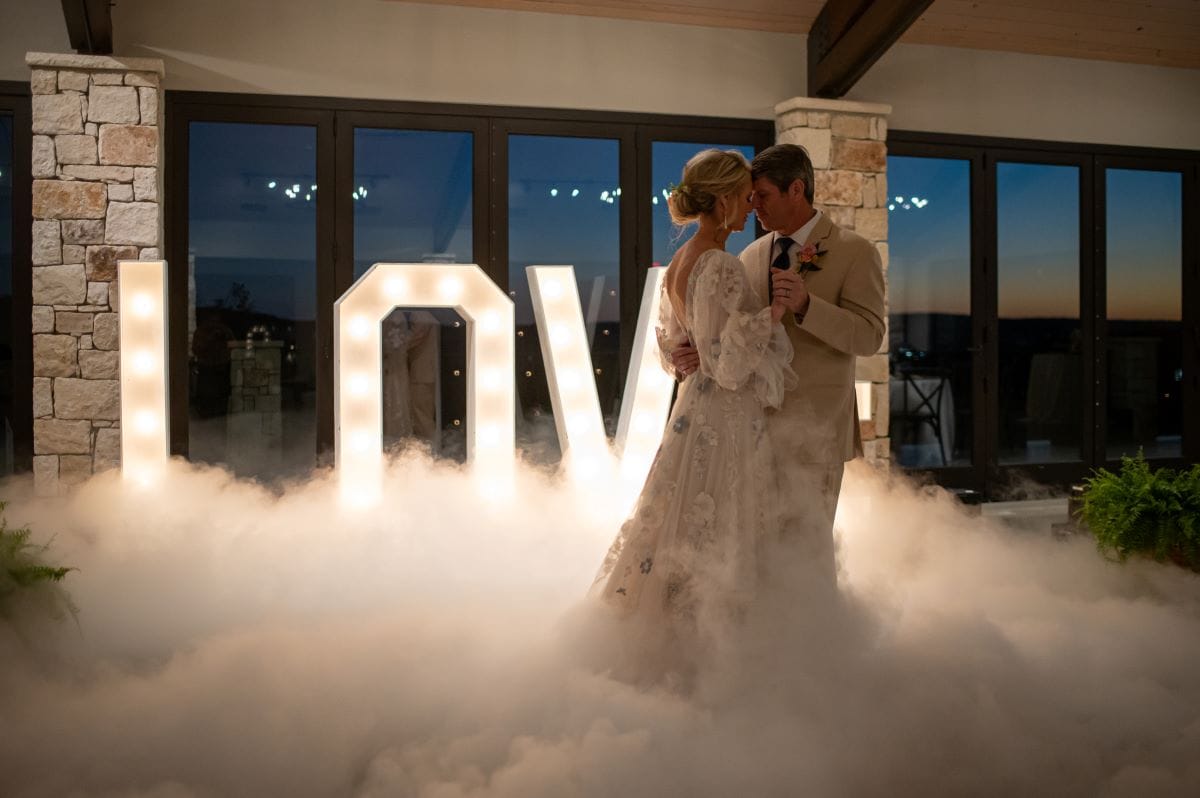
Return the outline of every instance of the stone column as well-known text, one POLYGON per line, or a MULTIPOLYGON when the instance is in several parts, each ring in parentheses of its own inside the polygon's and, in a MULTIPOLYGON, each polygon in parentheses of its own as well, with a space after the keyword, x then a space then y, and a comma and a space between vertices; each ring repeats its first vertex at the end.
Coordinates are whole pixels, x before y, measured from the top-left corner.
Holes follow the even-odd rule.
POLYGON ((162 243, 162 139, 161 124, 163 62, 159 60, 61 54, 28 53, 25 61, 31 68, 33 143, 32 150, 33 202, 32 313, 34 396, 34 474, 36 491, 44 495, 56 494, 119 462, 119 391, 116 263, 120 260, 161 258, 162 243))
MULTIPOLYGON (((799 97, 782 102, 775 107, 777 142, 803 145, 813 161, 815 173, 815 205, 839 226, 856 232, 875 244, 881 255, 886 283, 888 263, 887 170, 886 149, 887 119, 891 110, 890 105, 799 97)), ((888 340, 886 333, 879 354, 858 358, 856 379, 872 383, 872 420, 861 423, 866 458, 879 465, 889 462, 888 340)))

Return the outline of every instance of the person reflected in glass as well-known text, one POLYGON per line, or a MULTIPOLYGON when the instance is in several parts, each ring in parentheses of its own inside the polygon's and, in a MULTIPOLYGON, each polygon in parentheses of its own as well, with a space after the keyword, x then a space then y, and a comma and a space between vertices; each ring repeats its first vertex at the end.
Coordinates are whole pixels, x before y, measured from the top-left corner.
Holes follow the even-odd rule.
POLYGON ((709 149, 690 159, 668 201, 673 221, 680 226, 696 225, 693 235, 675 252, 663 282, 657 333, 663 354, 687 343, 696 349, 696 365, 681 383, 665 434, 633 513, 623 525, 601 568, 592 591, 630 622, 623 637, 636 661, 628 663, 637 679, 690 672, 707 619, 736 617, 754 597, 760 545, 778 522, 773 446, 765 431, 765 409, 778 407, 796 378, 791 368, 792 346, 780 321, 786 309, 781 299, 765 307, 750 286, 741 262, 723 249, 730 234, 743 229, 751 207, 751 173, 747 159, 738 152, 709 149))
POLYGON ((385 439, 394 445, 416 440, 436 450, 437 438, 436 407, 439 358, 440 327, 436 318, 427 311, 402 311, 391 314, 383 324, 383 431, 385 439))

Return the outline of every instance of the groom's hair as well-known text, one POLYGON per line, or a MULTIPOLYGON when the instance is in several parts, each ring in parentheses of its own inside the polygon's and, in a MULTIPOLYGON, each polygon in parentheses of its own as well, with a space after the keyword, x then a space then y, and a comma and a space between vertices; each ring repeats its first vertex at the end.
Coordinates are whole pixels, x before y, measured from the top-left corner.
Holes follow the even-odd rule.
POLYGON ((811 160, 806 150, 798 145, 785 143, 771 146, 756 155, 752 163, 752 175, 754 179, 764 177, 771 181, 781 192, 785 192, 796 179, 803 181, 805 198, 811 205, 814 200, 814 172, 811 160))

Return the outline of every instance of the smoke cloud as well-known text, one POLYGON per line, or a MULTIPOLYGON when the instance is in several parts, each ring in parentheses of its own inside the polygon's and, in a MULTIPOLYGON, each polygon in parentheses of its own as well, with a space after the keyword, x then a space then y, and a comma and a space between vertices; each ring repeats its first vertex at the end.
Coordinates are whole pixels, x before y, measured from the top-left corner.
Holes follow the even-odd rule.
POLYGON ((9 796, 192 798, 212 796, 317 796, 463 798, 514 796, 896 796, 919 795, 1191 796, 1200 788, 1200 578, 1149 562, 1107 563, 1088 539, 1056 540, 967 516, 950 497, 852 467, 839 513, 841 596, 835 600, 807 587, 803 567, 779 551, 771 584, 740 623, 725 628, 698 660, 691 688, 633 685, 610 675, 607 655, 623 646, 623 630, 584 598, 625 509, 606 483, 575 488, 536 470, 523 470, 512 502, 487 503, 464 472, 409 455, 390 466, 384 505, 368 513, 342 510, 331 477, 269 491, 217 470, 174 464, 165 486, 150 495, 128 490, 113 473, 97 476, 65 503, 38 502, 20 480, 6 484, 9 525, 28 523, 55 561, 77 567, 66 583, 79 612, 76 621, 0 625, 0 793, 9 796))

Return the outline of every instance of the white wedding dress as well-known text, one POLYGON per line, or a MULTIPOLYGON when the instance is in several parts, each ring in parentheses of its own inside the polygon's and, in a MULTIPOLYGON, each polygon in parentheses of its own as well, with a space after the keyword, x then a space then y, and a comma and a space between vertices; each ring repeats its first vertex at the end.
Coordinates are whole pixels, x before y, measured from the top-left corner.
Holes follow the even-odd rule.
POLYGON ((682 318, 678 318, 664 284, 657 334, 664 365, 670 370, 669 352, 689 340, 699 353, 700 368, 682 382, 664 436, 632 516, 623 525, 602 566, 593 590, 623 616, 637 619, 646 634, 667 649, 695 633, 713 608, 724 617, 745 607, 755 591, 758 548, 776 527, 777 490, 772 447, 764 432, 766 407, 777 408, 796 379, 790 365, 793 349, 781 324, 771 322, 770 309, 760 307, 738 258, 722 250, 708 250, 699 256, 688 279, 682 318))

